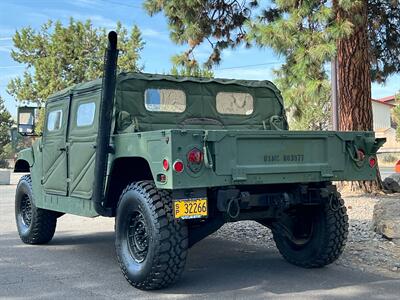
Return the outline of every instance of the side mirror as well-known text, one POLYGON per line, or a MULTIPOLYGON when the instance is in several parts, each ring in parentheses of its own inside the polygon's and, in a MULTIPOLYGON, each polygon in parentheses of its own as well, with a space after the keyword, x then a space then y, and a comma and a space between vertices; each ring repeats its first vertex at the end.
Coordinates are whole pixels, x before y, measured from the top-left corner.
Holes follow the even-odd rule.
POLYGON ((24 136, 36 136, 35 129, 37 113, 38 108, 36 107, 31 107, 26 106, 22 107, 18 107, 18 133, 24 136))

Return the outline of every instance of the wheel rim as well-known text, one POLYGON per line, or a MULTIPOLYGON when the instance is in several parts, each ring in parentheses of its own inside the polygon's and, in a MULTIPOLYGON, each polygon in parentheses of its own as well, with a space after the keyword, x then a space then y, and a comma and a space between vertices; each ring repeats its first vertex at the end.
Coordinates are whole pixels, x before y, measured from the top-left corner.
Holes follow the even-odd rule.
POLYGON ((308 243, 311 239, 313 234, 313 230, 314 226, 313 227, 313 222, 307 222, 307 224, 302 224, 298 227, 295 227, 292 232, 293 232, 292 236, 290 238, 291 242, 298 246, 302 246, 308 243), (299 229, 300 226, 302 230, 297 230, 299 229))
POLYGON ((286 236, 293 245, 297 247, 301 247, 309 243, 312 239, 314 233, 315 227, 315 217, 312 213, 300 209, 300 210, 295 212, 295 213, 288 217, 284 225, 288 231, 289 232, 286 236))
POLYGON ((149 242, 148 229, 144 217, 141 212, 135 211, 132 215, 128 224, 127 239, 128 243, 128 247, 131 255, 136 262, 139 263, 143 262, 146 258, 148 252, 149 242))
POLYGON ((30 199, 28 195, 24 194, 21 200, 20 207, 20 214, 23 222, 25 226, 29 227, 31 225, 32 215, 32 204, 30 199))

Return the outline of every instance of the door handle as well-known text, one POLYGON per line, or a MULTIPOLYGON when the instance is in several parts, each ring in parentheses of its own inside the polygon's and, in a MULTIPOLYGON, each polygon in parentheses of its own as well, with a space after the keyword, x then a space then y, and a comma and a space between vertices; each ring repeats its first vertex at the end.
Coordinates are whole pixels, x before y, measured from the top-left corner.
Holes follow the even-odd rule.
POLYGON ((61 151, 62 151, 62 152, 67 150, 67 148, 66 147, 62 147, 58 149, 61 151))

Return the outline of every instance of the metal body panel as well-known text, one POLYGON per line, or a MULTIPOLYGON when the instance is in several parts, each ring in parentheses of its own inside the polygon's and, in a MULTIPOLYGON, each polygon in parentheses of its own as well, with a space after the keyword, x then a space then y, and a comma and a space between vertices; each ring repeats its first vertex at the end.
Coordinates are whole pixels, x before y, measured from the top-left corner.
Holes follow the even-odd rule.
POLYGON ((72 99, 69 130, 67 139, 69 149, 68 154, 69 176, 69 196, 87 199, 91 200, 92 195, 92 189, 94 177, 94 163, 96 151, 95 146, 98 129, 98 119, 100 96, 100 90, 97 90, 97 92, 74 94, 72 99), (93 124, 85 126, 77 126, 77 112, 80 105, 94 103, 95 109, 93 124))
POLYGON ((45 193, 43 195, 43 200, 40 207, 45 209, 57 211, 87 217, 96 217, 99 215, 95 211, 93 207, 93 202, 89 200, 71 196, 64 196, 45 193))
MULTIPOLYGON (((158 188, 174 190, 247 185, 264 185, 308 183, 347 180, 373 180, 376 176, 376 167, 371 168, 368 163, 369 157, 374 157, 382 142, 375 139, 374 132, 314 132, 281 130, 287 128, 282 99, 278 90, 269 81, 254 81, 179 79, 179 77, 143 74, 121 74, 117 80, 114 129, 110 141, 110 150, 106 184, 109 184, 115 162, 128 158, 140 158, 146 161, 158 188), (143 102, 143 93, 148 87, 181 88, 187 93, 187 108, 182 114, 166 112, 147 112, 143 102), (247 92, 254 97, 254 114, 247 116, 220 115, 215 108, 215 94, 221 91, 247 92), (188 154, 192 149, 199 149, 208 160, 194 169, 189 167, 188 154), (131 125, 122 130, 118 130, 118 113, 123 111, 125 120, 131 121, 131 125), (366 158, 362 163, 355 163, 353 149, 362 149, 366 158), (181 174, 173 171, 172 164, 178 160, 184 163, 184 170, 181 174), (169 160, 170 168, 164 171, 163 159, 169 160), (185 119, 201 121, 200 123, 188 123, 185 119), (281 119, 275 123, 271 120, 277 116, 281 119), (159 180, 161 174, 165 180, 159 180)), ((101 80, 78 85, 55 94, 48 100, 47 111, 63 109, 63 128, 56 133, 44 133, 43 139, 36 141, 32 147, 19 153, 17 158, 27 160, 31 167, 35 206, 42 208, 84 216, 93 217, 97 215, 93 205, 92 196, 94 177, 95 144, 98 133, 99 106, 101 90, 101 80), (77 112, 79 104, 92 102, 97 103, 93 125, 77 127, 77 112)), ((134 166, 127 173, 136 171, 134 166)))
POLYGON ((69 97, 67 96, 61 101, 50 103, 46 106, 46 116, 53 112, 61 111, 61 128, 50 131, 47 129, 49 121, 47 117, 45 121, 41 148, 43 157, 42 163, 43 165, 41 182, 46 192, 53 194, 67 196, 68 183, 67 180, 68 176, 67 161, 67 154, 66 137, 68 120, 69 106, 69 97))
POLYGON ((117 153, 112 159, 127 157, 142 157, 148 161, 154 177, 160 172, 168 176, 165 184, 156 183, 159 188, 172 189, 211 187, 235 185, 299 183, 327 181, 354 180, 374 180, 376 175, 376 168, 371 168, 366 160, 362 165, 358 166, 352 161, 345 144, 354 143, 366 152, 367 157, 376 153, 368 151, 375 140, 373 132, 317 132, 295 131, 249 131, 215 130, 207 132, 207 140, 215 165, 215 169, 208 169, 203 165, 198 173, 192 173, 188 167, 183 173, 176 173, 171 169, 164 171, 162 167, 162 159, 167 158, 171 163, 179 159, 187 165, 187 153, 195 147, 202 149, 203 140, 206 131, 200 130, 167 130, 138 133, 115 135, 112 140, 117 153))
POLYGON ((32 167, 34 163, 34 158, 32 146, 31 148, 24 149, 20 151, 17 155, 16 163, 20 160, 22 160, 28 162, 29 166, 32 167))

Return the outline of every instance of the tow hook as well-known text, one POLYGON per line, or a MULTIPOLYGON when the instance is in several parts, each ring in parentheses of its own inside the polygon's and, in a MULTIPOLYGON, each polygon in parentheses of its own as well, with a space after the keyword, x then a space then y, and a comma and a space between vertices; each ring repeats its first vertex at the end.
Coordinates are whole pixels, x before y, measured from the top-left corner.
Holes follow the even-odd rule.
POLYGON ((335 194, 333 193, 332 192, 329 196, 329 205, 332 211, 337 211, 343 207, 343 206, 345 206, 340 203, 340 199, 339 197, 335 197, 335 194))
POLYGON ((227 205, 227 214, 231 219, 235 219, 239 216, 240 212, 240 208, 239 199, 237 198, 233 198, 231 199, 230 199, 227 205))
POLYGON ((213 163, 211 155, 207 146, 208 132, 209 131, 205 131, 203 141, 203 151, 204 161, 205 167, 209 169, 213 169, 213 163))

